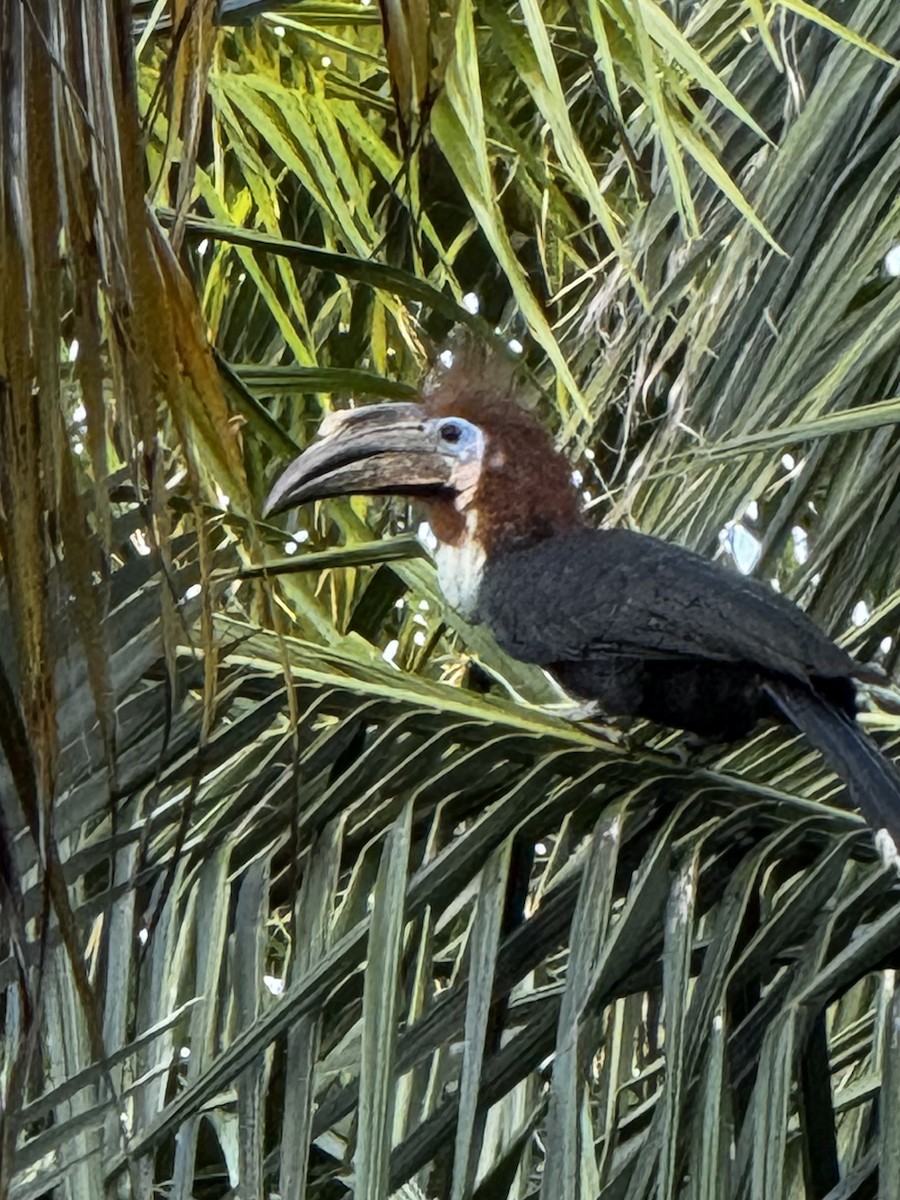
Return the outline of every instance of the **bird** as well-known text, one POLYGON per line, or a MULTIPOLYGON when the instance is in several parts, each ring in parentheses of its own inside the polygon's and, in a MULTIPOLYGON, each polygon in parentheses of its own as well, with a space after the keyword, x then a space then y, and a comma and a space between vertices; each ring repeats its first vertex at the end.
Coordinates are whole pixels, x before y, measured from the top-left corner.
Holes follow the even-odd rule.
POLYGON ((873 828, 882 857, 895 861, 900 839, 900 772, 857 723, 857 683, 876 680, 877 669, 859 663, 828 637, 801 608, 763 583, 681 546, 631 529, 593 527, 587 523, 570 464, 532 412, 520 405, 511 387, 484 375, 451 374, 420 402, 382 403, 328 413, 311 445, 278 476, 262 508, 265 518, 309 502, 349 494, 398 495, 422 502, 434 536, 438 584, 447 602, 467 620, 485 625, 501 648, 515 659, 543 667, 574 699, 591 702, 607 717, 644 718, 715 744, 742 740, 763 720, 777 720, 801 731, 845 784, 852 801, 873 828))

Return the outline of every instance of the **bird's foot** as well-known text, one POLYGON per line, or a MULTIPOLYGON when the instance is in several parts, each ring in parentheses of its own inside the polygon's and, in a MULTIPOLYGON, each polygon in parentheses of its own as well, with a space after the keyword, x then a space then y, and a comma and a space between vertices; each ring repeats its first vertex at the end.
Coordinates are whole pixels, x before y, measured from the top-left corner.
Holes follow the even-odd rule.
POLYGON ((586 720, 581 723, 598 736, 624 750, 627 754, 632 755, 639 751, 646 742, 646 725, 629 718, 607 716, 598 710, 593 719, 586 720))
POLYGON ((699 735, 691 733, 685 733, 672 741, 666 748, 683 766, 699 766, 721 754, 721 744, 715 740, 705 738, 699 735))
POLYGON ((897 845, 887 829, 881 828, 875 832, 875 844, 880 859, 885 869, 892 869, 895 873, 900 874, 900 855, 897 845))
POLYGON ((540 711, 559 718, 583 725, 605 740, 630 751, 635 748, 628 733, 632 722, 625 718, 611 718, 604 714, 599 704, 592 701, 579 702, 575 701, 562 701, 564 702, 540 705, 540 711))
POLYGON ((600 715, 600 709, 598 703, 591 701, 580 702, 571 700, 565 700, 560 702, 540 705, 540 710, 550 715, 574 722, 580 722, 600 715))

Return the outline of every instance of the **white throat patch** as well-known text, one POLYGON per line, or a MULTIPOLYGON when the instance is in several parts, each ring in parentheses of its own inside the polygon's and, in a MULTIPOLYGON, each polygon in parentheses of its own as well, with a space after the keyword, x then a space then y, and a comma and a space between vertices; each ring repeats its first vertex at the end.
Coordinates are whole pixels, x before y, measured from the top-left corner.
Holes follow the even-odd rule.
POLYGON ((459 546, 439 543, 435 556, 439 585, 444 596, 451 607, 469 620, 476 619, 478 594, 485 564, 485 553, 478 541, 473 538, 466 537, 459 546))
POLYGON ((467 619, 477 621, 477 600, 485 563, 485 552, 477 536, 477 515, 473 507, 480 477, 485 447, 485 440, 482 431, 464 421, 453 422, 466 428, 471 437, 457 457, 448 480, 456 494, 453 506, 465 521, 465 531, 458 545, 437 542, 434 554, 440 588, 449 605, 467 619))
POLYGON ((445 598, 452 608, 468 619, 477 620, 477 600, 485 563, 485 552, 476 535, 476 516, 470 509, 466 514, 466 532, 458 546, 438 541, 434 553, 439 585, 445 598))

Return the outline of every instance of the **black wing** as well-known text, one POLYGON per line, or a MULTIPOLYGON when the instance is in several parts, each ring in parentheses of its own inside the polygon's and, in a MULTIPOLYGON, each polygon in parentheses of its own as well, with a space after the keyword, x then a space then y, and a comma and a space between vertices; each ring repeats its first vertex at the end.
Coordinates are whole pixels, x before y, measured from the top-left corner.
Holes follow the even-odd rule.
POLYGON ((849 679, 856 666, 800 609, 765 585, 675 545, 629 531, 583 529, 489 559, 479 593, 479 614, 505 650, 521 660, 546 665, 564 662, 588 662, 617 655, 639 658, 676 658, 745 665, 797 679, 849 679))

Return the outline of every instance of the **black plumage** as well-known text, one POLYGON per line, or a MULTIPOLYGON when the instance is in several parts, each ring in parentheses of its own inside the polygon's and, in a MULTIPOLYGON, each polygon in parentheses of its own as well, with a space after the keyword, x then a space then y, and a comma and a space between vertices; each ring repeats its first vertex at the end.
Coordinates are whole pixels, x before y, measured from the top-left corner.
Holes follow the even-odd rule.
POLYGON ((760 719, 781 719, 803 732, 845 782, 853 800, 876 830, 885 829, 900 847, 900 773, 856 722, 856 682, 876 676, 835 645, 801 610, 768 587, 677 546, 626 530, 596 530, 585 527, 570 465, 535 420, 492 381, 470 371, 448 380, 421 405, 392 404, 341 413, 324 424, 319 438, 277 480, 264 507, 269 514, 310 500, 362 491, 375 494, 393 491, 422 499, 438 543, 438 577, 448 601, 486 624, 511 656, 546 667, 572 695, 596 702, 604 714, 644 718, 725 743, 746 736, 760 719))
POLYGON ((825 636, 801 610, 766 586, 673 544, 630 531, 581 529, 488 557, 478 596, 478 613, 508 654, 547 667, 573 694, 597 700, 609 714, 645 717, 687 730, 712 740, 731 740, 745 735, 761 717, 772 714, 772 704, 759 685, 768 676, 794 680, 850 713, 854 712, 853 660, 825 636))
POLYGON ((896 842, 900 836, 900 775, 855 722, 857 664, 797 607, 769 587, 675 545, 626 530, 595 530, 582 527, 546 540, 501 549, 488 558, 478 594, 478 616, 512 657, 546 667, 572 695, 596 701, 605 714, 644 718, 721 743, 742 738, 763 718, 787 720, 802 730, 845 781, 856 804, 876 828, 887 828, 896 842))

